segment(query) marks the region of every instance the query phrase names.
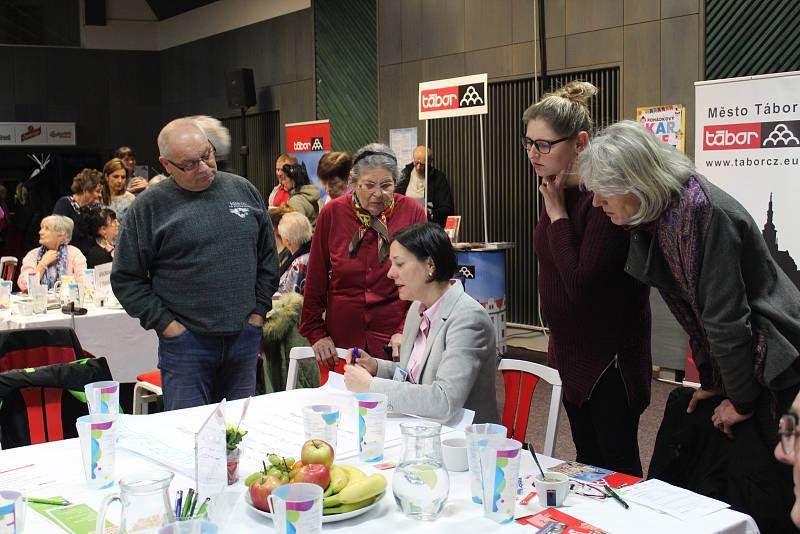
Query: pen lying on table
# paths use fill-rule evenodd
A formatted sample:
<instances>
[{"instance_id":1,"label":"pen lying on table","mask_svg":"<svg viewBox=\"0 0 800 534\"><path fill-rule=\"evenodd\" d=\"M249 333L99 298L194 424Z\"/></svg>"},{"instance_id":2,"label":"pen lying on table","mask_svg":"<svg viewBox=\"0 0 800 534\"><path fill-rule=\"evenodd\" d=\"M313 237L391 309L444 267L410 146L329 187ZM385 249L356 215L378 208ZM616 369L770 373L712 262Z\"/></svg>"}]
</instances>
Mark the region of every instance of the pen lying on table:
<instances>
[{"instance_id":1,"label":"pen lying on table","mask_svg":"<svg viewBox=\"0 0 800 534\"><path fill-rule=\"evenodd\" d=\"M629 505L611 488L605 485L601 487L603 487L607 494L615 500L622 506L626 509L629 509Z\"/></svg>"},{"instance_id":2,"label":"pen lying on table","mask_svg":"<svg viewBox=\"0 0 800 534\"><path fill-rule=\"evenodd\" d=\"M31 503L43 504L63 506L70 505L71 502L61 497L55 498L26 497L24 497L24 500Z\"/></svg>"}]
</instances>

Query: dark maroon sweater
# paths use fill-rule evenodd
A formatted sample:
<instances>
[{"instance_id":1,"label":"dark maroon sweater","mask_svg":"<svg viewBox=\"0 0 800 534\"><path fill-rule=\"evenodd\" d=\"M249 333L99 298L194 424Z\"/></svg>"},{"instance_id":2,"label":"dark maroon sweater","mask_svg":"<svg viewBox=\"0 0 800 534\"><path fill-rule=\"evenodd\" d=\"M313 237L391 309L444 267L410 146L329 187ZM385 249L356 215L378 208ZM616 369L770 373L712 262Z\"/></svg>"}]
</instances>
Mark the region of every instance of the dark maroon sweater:
<instances>
[{"instance_id":1,"label":"dark maroon sweater","mask_svg":"<svg viewBox=\"0 0 800 534\"><path fill-rule=\"evenodd\" d=\"M588 398L597 379L617 354L631 405L643 410L650 402L650 381L651 373L649 288L627 275L624 270L629 241L628 231L612 223L602 210L592 206L592 193L568 188L564 194L568 217L552 223L544 210L534 231L534 243L539 263L538 285L543 315L550 329L548 356L549 364L558 369L564 385L564 394L569 401L580 406Z\"/></svg>"}]
</instances>

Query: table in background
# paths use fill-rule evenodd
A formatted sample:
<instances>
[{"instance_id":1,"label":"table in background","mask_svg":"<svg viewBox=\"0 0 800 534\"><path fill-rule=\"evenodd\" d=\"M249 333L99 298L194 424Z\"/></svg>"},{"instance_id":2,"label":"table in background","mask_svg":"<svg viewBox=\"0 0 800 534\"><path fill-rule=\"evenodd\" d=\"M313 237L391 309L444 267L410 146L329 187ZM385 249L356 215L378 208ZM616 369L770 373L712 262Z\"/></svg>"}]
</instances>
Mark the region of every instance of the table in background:
<instances>
[{"instance_id":1,"label":"table in background","mask_svg":"<svg viewBox=\"0 0 800 534\"><path fill-rule=\"evenodd\" d=\"M451 486L448 502L440 518L432 522L424 522L408 519L397 509L391 490L393 471L381 471L389 480L389 488L378 506L361 516L340 522L324 524L324 531L348 529L348 533L451 532L484 534L489 531L531 533L531 527L518 524L499 525L483 517L481 507L471 503L469 473L450 473ZM631 502L629 510L622 510L616 502L610 499L599 501L570 494L562 511L615 534L639 534L645 530L650 534L683 532L702 533L753 534L759 532L749 516L727 509L690 522L660 514ZM84 484L78 439L0 451L0 472L20 466L32 464L58 474L59 481L36 496L62 495L74 503L85 502L97 510L103 497L117 488L89 492ZM313 390L297 390L272 394L253 398L247 417L258 428L280 427L280 410L287 411L327 393L324 388ZM272 531L272 522L248 507L243 498L244 487L240 483L231 487L226 494L232 508L222 531L229 533ZM213 407L202 407L137 417L143 418L155 436L160 435L165 427L195 426L209 415ZM117 448L116 478L144 469L153 469L161 466L135 453ZM33 511L28 514L27 531L43 534L64 532ZM193 481L178 472L169 491L173 497L177 490L194 486ZM237 421L244 401L228 402L226 418L230 421ZM517 517L531 515L541 510L535 498L528 505L517 507ZM535 467L529 454L523 451L521 473L533 473ZM369 465L359 463L355 457L340 462L359 466L368 473L378 472ZM397 460L401 447L395 445L387 449L387 460ZM243 459L241 479L256 467ZM545 466L555 465L559 460L539 456ZM302 424L296 431L302 433ZM398 424L390 420L387 425Z\"/></svg>"},{"instance_id":2,"label":"table in background","mask_svg":"<svg viewBox=\"0 0 800 534\"><path fill-rule=\"evenodd\" d=\"M157 369L158 339L154 331L142 329L138 320L129 316L122 308L101 308L87 304L87 315L74 317L74 329L83 349L98 357L106 357L113 379L122 382L136 382L136 375ZM28 316L13 314L6 310L0 312L0 330L63 327L73 327L72 317L57 310L47 310L47 314L36 314Z\"/></svg>"}]
</instances>

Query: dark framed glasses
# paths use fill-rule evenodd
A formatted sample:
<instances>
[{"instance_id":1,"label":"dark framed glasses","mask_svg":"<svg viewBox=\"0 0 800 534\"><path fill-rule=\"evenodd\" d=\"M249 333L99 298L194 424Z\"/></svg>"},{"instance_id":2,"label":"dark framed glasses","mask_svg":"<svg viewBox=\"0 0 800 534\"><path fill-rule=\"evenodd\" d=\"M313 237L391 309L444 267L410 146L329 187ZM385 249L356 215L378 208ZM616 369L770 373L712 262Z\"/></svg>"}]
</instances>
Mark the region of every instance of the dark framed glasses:
<instances>
[{"instance_id":1,"label":"dark framed glasses","mask_svg":"<svg viewBox=\"0 0 800 534\"><path fill-rule=\"evenodd\" d=\"M168 159L166 160L180 170L184 172L191 172L197 169L202 161L207 165L214 158L215 152L215 147L210 141L208 148L205 154L199 158L201 159L184 162L180 165Z\"/></svg>"},{"instance_id":2,"label":"dark framed glasses","mask_svg":"<svg viewBox=\"0 0 800 534\"><path fill-rule=\"evenodd\" d=\"M785 455L794 458L797 451L798 441L797 437L798 433L798 415L793 413L789 413L782 416L779 421L778 434L780 438L782 449Z\"/></svg>"},{"instance_id":3,"label":"dark framed glasses","mask_svg":"<svg viewBox=\"0 0 800 534\"><path fill-rule=\"evenodd\" d=\"M565 137L551 141L538 139L537 140L531 139L524 135L521 139L521 144L525 151L529 152L533 146L541 154L546 154L550 153L552 146L571 138L571 136Z\"/></svg>"}]
</instances>

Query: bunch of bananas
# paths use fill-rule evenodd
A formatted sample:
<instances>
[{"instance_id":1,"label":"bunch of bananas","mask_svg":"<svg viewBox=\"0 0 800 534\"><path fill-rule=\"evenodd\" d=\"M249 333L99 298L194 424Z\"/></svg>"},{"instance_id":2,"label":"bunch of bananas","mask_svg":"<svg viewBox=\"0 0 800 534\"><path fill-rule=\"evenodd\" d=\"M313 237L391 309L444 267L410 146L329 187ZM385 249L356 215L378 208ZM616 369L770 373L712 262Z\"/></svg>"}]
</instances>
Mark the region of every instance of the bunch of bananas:
<instances>
[{"instance_id":1,"label":"bunch of bananas","mask_svg":"<svg viewBox=\"0 0 800 534\"><path fill-rule=\"evenodd\" d=\"M377 499L385 491L387 484L385 477L379 473L368 476L361 470L351 466L343 465L333 465L331 469L331 481L324 493L323 506L323 515L334 515L353 511L373 504Z\"/></svg>"}]
</instances>

